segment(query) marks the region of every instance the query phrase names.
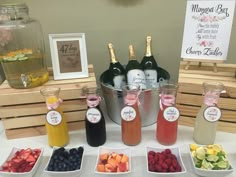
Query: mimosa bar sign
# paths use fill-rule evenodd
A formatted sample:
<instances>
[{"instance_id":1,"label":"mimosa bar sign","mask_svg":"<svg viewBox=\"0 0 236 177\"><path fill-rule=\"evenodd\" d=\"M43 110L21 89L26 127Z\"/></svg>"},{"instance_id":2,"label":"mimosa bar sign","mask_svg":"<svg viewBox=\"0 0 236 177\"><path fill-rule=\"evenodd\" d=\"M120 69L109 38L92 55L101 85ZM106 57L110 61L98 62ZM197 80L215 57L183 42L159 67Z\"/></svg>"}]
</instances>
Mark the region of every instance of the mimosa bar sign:
<instances>
[{"instance_id":1,"label":"mimosa bar sign","mask_svg":"<svg viewBox=\"0 0 236 177\"><path fill-rule=\"evenodd\" d=\"M226 60L227 56L228 49L232 24L234 13L235 4L235 0L204 0L200 1L190 0L187 3L184 32L181 56L182 58L193 59L222 60Z\"/></svg>"}]
</instances>

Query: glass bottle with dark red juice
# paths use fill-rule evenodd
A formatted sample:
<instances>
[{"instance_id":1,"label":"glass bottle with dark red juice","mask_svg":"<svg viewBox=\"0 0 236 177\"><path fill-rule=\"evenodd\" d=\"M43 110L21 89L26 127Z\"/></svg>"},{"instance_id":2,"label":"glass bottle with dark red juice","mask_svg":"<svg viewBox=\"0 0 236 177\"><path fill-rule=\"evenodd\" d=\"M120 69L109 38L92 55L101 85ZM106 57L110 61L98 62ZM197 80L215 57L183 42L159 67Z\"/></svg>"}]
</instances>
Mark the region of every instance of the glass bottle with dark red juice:
<instances>
[{"instance_id":1,"label":"glass bottle with dark red juice","mask_svg":"<svg viewBox=\"0 0 236 177\"><path fill-rule=\"evenodd\" d=\"M179 112L177 108L175 107L175 103L177 90L177 86L176 84L166 83L161 83L160 86L160 107L157 120L156 137L156 138L160 144L165 145L171 145L175 143L177 139L178 120L179 116Z\"/></svg>"},{"instance_id":2,"label":"glass bottle with dark red juice","mask_svg":"<svg viewBox=\"0 0 236 177\"><path fill-rule=\"evenodd\" d=\"M86 137L87 143L91 146L96 147L100 146L104 144L106 140L106 131L105 120L102 112L100 108L101 97L97 94L98 90L95 88L84 88L83 91L87 96L87 98L86 99L88 108L86 114L85 119Z\"/></svg>"}]
</instances>

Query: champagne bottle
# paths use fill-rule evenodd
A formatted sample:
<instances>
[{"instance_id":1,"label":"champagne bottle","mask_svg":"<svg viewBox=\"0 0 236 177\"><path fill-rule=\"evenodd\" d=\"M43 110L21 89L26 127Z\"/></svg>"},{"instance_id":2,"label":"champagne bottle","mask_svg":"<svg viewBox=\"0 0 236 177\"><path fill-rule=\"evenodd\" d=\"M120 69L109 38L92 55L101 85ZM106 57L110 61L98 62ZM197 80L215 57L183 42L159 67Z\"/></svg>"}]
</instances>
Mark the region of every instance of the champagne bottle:
<instances>
[{"instance_id":1,"label":"champagne bottle","mask_svg":"<svg viewBox=\"0 0 236 177\"><path fill-rule=\"evenodd\" d=\"M158 74L157 70L158 66L156 61L153 55L152 56L151 43L151 36L147 36L146 39L146 53L141 62L142 69L143 69L145 74L146 80L146 84L147 88L152 88L157 86L158 78Z\"/></svg>"},{"instance_id":2,"label":"champagne bottle","mask_svg":"<svg viewBox=\"0 0 236 177\"><path fill-rule=\"evenodd\" d=\"M108 47L110 55L110 61L109 72L109 76L108 76L112 86L117 89L121 89L122 86L125 85L125 70L124 68L118 60L115 55L115 52L112 44L110 43L109 42Z\"/></svg>"},{"instance_id":3,"label":"champagne bottle","mask_svg":"<svg viewBox=\"0 0 236 177\"><path fill-rule=\"evenodd\" d=\"M144 72L142 69L142 67L138 61L137 62L136 58L133 45L129 45L129 59L128 63L126 67L126 76L127 82L128 84L132 84L134 83L139 84L141 89L146 89L146 80Z\"/></svg>"}]
</instances>

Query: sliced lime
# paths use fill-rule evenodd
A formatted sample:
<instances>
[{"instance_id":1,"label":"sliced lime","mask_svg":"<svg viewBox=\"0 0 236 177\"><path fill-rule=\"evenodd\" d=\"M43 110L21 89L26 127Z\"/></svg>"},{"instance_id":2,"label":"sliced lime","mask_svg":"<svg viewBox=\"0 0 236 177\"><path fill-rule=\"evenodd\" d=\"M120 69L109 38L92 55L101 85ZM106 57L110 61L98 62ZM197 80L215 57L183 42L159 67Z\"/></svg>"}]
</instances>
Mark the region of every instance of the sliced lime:
<instances>
[{"instance_id":1,"label":"sliced lime","mask_svg":"<svg viewBox=\"0 0 236 177\"><path fill-rule=\"evenodd\" d=\"M221 161L217 163L217 166L222 169L227 169L227 168L229 165L227 161Z\"/></svg>"},{"instance_id":2,"label":"sliced lime","mask_svg":"<svg viewBox=\"0 0 236 177\"><path fill-rule=\"evenodd\" d=\"M196 149L196 157L201 160L205 159L205 154L206 156L205 149L202 147L200 147Z\"/></svg>"},{"instance_id":3,"label":"sliced lime","mask_svg":"<svg viewBox=\"0 0 236 177\"><path fill-rule=\"evenodd\" d=\"M203 159L202 164L201 168L202 167L204 169L213 169L214 166L209 162L206 161L208 160Z\"/></svg>"},{"instance_id":4,"label":"sliced lime","mask_svg":"<svg viewBox=\"0 0 236 177\"><path fill-rule=\"evenodd\" d=\"M22 58L26 55L22 54L17 54L16 57L18 58Z\"/></svg>"},{"instance_id":5,"label":"sliced lime","mask_svg":"<svg viewBox=\"0 0 236 177\"><path fill-rule=\"evenodd\" d=\"M26 60L29 58L27 57L23 57L18 59L19 61Z\"/></svg>"},{"instance_id":6,"label":"sliced lime","mask_svg":"<svg viewBox=\"0 0 236 177\"><path fill-rule=\"evenodd\" d=\"M206 160L212 162L216 162L219 158L217 155L211 154L207 156Z\"/></svg>"}]
</instances>

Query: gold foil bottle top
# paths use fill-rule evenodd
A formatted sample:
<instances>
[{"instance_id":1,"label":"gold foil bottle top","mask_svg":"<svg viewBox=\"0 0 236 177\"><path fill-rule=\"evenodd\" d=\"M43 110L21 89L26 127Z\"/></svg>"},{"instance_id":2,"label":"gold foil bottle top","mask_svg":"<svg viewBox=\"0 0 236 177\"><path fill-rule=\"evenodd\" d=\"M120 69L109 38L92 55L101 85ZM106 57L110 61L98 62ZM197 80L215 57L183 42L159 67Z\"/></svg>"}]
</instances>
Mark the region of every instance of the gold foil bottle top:
<instances>
[{"instance_id":1,"label":"gold foil bottle top","mask_svg":"<svg viewBox=\"0 0 236 177\"><path fill-rule=\"evenodd\" d=\"M129 60L136 60L136 58L133 45L129 45Z\"/></svg>"},{"instance_id":2,"label":"gold foil bottle top","mask_svg":"<svg viewBox=\"0 0 236 177\"><path fill-rule=\"evenodd\" d=\"M149 57L152 56L151 47L151 36L147 36L146 39L146 52L145 56Z\"/></svg>"},{"instance_id":3,"label":"gold foil bottle top","mask_svg":"<svg viewBox=\"0 0 236 177\"><path fill-rule=\"evenodd\" d=\"M108 46L110 57L110 62L113 63L119 62L118 61L116 58L114 49L112 43L109 43Z\"/></svg>"}]
</instances>

